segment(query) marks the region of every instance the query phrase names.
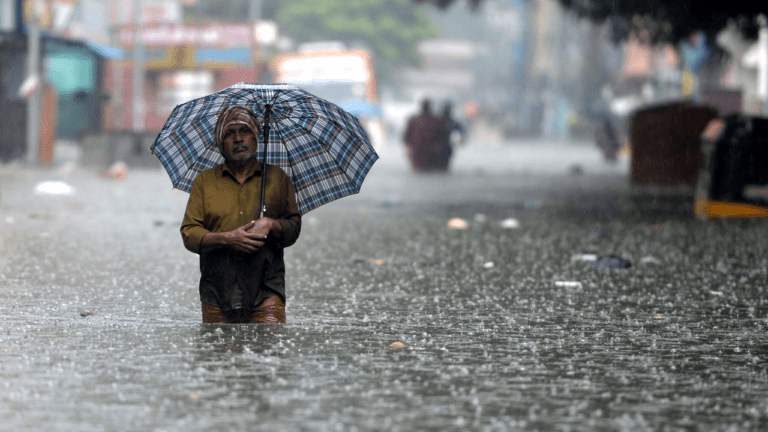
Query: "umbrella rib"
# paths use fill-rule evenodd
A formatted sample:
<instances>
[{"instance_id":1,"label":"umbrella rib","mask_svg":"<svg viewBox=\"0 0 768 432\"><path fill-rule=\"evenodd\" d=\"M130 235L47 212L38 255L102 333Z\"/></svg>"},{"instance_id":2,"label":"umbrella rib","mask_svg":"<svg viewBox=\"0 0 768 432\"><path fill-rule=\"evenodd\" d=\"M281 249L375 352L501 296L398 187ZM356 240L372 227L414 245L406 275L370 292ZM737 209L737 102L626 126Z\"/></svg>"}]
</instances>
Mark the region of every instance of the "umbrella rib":
<instances>
[{"instance_id":1,"label":"umbrella rib","mask_svg":"<svg viewBox=\"0 0 768 432\"><path fill-rule=\"evenodd\" d=\"M291 154L286 147L286 156L288 160L288 164L291 170L292 176L295 176L296 171L294 167L291 155ZM279 127L275 127L275 133L277 134L278 142L279 144L284 146L284 142L282 134ZM275 122L275 126L278 126L277 122ZM294 184L293 180L291 183Z\"/></svg>"}]
</instances>

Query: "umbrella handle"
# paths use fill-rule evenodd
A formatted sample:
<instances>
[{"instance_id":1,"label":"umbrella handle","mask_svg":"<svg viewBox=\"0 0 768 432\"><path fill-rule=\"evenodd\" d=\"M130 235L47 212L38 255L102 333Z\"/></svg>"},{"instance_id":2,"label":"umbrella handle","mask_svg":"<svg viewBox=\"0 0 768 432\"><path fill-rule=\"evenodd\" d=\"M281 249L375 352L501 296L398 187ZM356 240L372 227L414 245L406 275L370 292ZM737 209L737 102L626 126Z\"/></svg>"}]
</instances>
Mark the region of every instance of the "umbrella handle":
<instances>
[{"instance_id":1,"label":"umbrella handle","mask_svg":"<svg viewBox=\"0 0 768 432\"><path fill-rule=\"evenodd\" d=\"M271 114L272 104L266 104L265 109L264 124L262 128L263 132L263 151L262 168L261 191L259 218L263 217L266 211L265 196L267 172L267 147L270 129L269 122L269 118Z\"/></svg>"}]
</instances>

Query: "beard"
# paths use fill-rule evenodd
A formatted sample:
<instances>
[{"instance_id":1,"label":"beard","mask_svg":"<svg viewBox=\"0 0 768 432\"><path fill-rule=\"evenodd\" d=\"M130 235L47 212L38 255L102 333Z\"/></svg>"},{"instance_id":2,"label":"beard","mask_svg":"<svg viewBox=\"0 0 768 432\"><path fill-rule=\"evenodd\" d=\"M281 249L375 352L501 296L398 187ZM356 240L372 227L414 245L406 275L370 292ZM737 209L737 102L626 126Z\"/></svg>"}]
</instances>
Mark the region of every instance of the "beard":
<instances>
[{"instance_id":1,"label":"beard","mask_svg":"<svg viewBox=\"0 0 768 432\"><path fill-rule=\"evenodd\" d=\"M250 161L256 157L257 152L256 150L250 151L246 151L248 150L247 146L237 146L232 149L232 154L227 157L225 157L225 161L229 164L235 166L240 166L250 162ZM247 150L244 152L239 152L242 150Z\"/></svg>"}]
</instances>

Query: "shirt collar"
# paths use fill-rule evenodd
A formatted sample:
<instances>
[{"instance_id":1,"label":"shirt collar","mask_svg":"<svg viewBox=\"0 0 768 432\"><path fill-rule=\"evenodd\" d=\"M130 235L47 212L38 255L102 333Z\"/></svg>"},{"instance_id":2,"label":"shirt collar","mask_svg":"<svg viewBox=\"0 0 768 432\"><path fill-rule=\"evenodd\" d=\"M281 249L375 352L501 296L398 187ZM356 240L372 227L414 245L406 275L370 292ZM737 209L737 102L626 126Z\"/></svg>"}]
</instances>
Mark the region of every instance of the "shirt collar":
<instances>
[{"instance_id":1,"label":"shirt collar","mask_svg":"<svg viewBox=\"0 0 768 432\"><path fill-rule=\"evenodd\" d=\"M252 176L261 176L261 168L262 164L258 160L256 162L249 172L246 178L250 178ZM228 168L226 162L219 165L220 169L220 175L225 175L223 174L228 173L231 177L235 177L233 172Z\"/></svg>"}]
</instances>

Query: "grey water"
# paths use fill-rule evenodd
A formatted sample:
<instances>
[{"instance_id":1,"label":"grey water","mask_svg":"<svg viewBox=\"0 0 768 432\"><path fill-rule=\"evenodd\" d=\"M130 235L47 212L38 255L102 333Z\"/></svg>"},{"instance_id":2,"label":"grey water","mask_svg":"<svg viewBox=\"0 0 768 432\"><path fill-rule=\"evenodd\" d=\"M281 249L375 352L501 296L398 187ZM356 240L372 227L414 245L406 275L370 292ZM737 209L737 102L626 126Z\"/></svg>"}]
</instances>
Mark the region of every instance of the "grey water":
<instances>
[{"instance_id":1,"label":"grey water","mask_svg":"<svg viewBox=\"0 0 768 432\"><path fill-rule=\"evenodd\" d=\"M688 196L635 195L627 183L626 167L604 167L595 148L553 143L550 156L535 160L532 144L487 149L485 156L461 150L450 175L415 175L395 154L376 163L359 195L339 200L305 215L300 240L287 251L287 325L202 325L197 287L198 259L184 249L178 231L187 195L173 190L163 170L130 170L125 180L106 179L91 171L0 166L0 431L112 431L341 430L476 430L481 431L682 430L721 431L764 430L768 425L767 249L765 220L696 221ZM619 255L633 262L630 268L603 270L571 258L578 254ZM36 183L60 179L75 188L72 195L35 194ZM576 154L583 158L579 175L568 169Z\"/></svg>"}]
</instances>

